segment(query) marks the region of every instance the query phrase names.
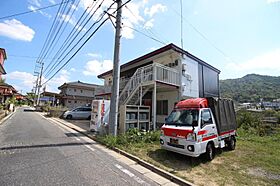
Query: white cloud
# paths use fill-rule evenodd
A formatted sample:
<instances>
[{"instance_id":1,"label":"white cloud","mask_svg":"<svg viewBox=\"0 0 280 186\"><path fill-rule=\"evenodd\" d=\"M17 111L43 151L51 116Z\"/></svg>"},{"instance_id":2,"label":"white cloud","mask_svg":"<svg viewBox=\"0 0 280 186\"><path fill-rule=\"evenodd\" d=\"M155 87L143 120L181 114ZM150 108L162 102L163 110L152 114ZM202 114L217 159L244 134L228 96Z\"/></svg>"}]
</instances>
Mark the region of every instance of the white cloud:
<instances>
[{"instance_id":1,"label":"white cloud","mask_svg":"<svg viewBox=\"0 0 280 186\"><path fill-rule=\"evenodd\" d=\"M32 5L28 6L28 9L35 12L39 12L41 14L46 17L51 18L51 15L47 13L40 10L36 10L39 8L37 7L33 7L35 6Z\"/></svg>"},{"instance_id":2,"label":"white cloud","mask_svg":"<svg viewBox=\"0 0 280 186\"><path fill-rule=\"evenodd\" d=\"M81 27L82 26L77 25L76 26L77 22L74 16L70 17L72 16L63 14L61 15L60 15L62 20L66 22L67 23L68 22L69 23L79 31L82 29L84 30L82 31L86 31L86 29Z\"/></svg>"},{"instance_id":3,"label":"white cloud","mask_svg":"<svg viewBox=\"0 0 280 186\"><path fill-rule=\"evenodd\" d=\"M280 0L267 0L267 2L268 4L280 2Z\"/></svg>"},{"instance_id":4,"label":"white cloud","mask_svg":"<svg viewBox=\"0 0 280 186\"><path fill-rule=\"evenodd\" d=\"M147 23L146 28L152 28L154 23L154 19L152 22L153 17L156 13L163 12L167 9L167 7L161 4L156 4L150 7L151 8L146 8L148 5L148 0L136 0L132 2L130 2L123 7L122 16L122 22L123 24L121 36L127 39L133 39L134 37L134 31L133 29L141 23L143 27L145 23L146 22ZM98 10L93 17L93 19L97 19L113 2L113 0L106 0ZM92 5L97 6L101 3L97 2L98 4L92 2L92 0L81 0L81 5L80 5L83 9L87 9L88 13L92 6ZM112 13L116 11L116 4L114 4L110 10L107 12L111 14L115 14L117 13ZM150 21L147 22L146 21L144 17L143 16L145 15L149 15ZM113 22L115 22L115 18L112 18ZM112 24L109 21L108 24Z\"/></svg>"},{"instance_id":5,"label":"white cloud","mask_svg":"<svg viewBox=\"0 0 280 186\"><path fill-rule=\"evenodd\" d=\"M154 25L154 19L151 19L145 23L144 28L147 29L151 29Z\"/></svg>"},{"instance_id":6,"label":"white cloud","mask_svg":"<svg viewBox=\"0 0 280 186\"><path fill-rule=\"evenodd\" d=\"M244 75L248 74L249 73L254 73L268 75L274 75L279 76L280 72L280 48L273 50L260 55L242 63L229 63L226 67L227 70L238 73Z\"/></svg>"},{"instance_id":7,"label":"white cloud","mask_svg":"<svg viewBox=\"0 0 280 186\"><path fill-rule=\"evenodd\" d=\"M33 87L34 83L36 79L31 73L18 71L13 71L15 72L11 72L4 76L8 81L12 80L17 82L15 83L13 83L13 85L18 91L22 90L26 92L30 92Z\"/></svg>"},{"instance_id":8,"label":"white cloud","mask_svg":"<svg viewBox=\"0 0 280 186\"><path fill-rule=\"evenodd\" d=\"M93 53L87 53L87 57L88 56L96 58L101 58L103 56L101 54Z\"/></svg>"},{"instance_id":9,"label":"white cloud","mask_svg":"<svg viewBox=\"0 0 280 186\"><path fill-rule=\"evenodd\" d=\"M144 13L146 15L150 15L148 16L153 17L156 13L161 12L165 12L167 9L167 7L159 3L157 4L156 4L152 6L149 8L145 8Z\"/></svg>"},{"instance_id":10,"label":"white cloud","mask_svg":"<svg viewBox=\"0 0 280 186\"><path fill-rule=\"evenodd\" d=\"M13 81L12 85L18 90L22 90L25 92L30 92L33 87L34 86L37 79L37 77L33 76L31 73L19 71L16 71L9 73L4 77L8 80L6 81ZM56 76L47 83L46 87L46 91L58 92L58 90L57 88L64 83L70 81L70 72L69 72L65 70L61 70L58 74L57 76ZM47 79L44 77L42 77L42 83L44 83ZM70 71L73 71L74 68L71 68Z\"/></svg>"},{"instance_id":11,"label":"white cloud","mask_svg":"<svg viewBox=\"0 0 280 186\"><path fill-rule=\"evenodd\" d=\"M113 68L113 64L112 60L108 60L100 61L96 60L92 60L87 62L84 68L86 69L83 72L84 75L89 76L96 76L102 73L112 69Z\"/></svg>"},{"instance_id":12,"label":"white cloud","mask_svg":"<svg viewBox=\"0 0 280 186\"><path fill-rule=\"evenodd\" d=\"M13 20L5 20L4 23L0 23L0 35L8 37L12 39L26 41L31 42L35 34L35 31L30 28L19 21L15 19L11 19Z\"/></svg>"},{"instance_id":13,"label":"white cloud","mask_svg":"<svg viewBox=\"0 0 280 186\"><path fill-rule=\"evenodd\" d=\"M130 28L133 28L133 24L127 19L125 19L122 21L124 25L122 28L121 34L122 36L123 37L127 39L133 39L134 37L134 33L133 29Z\"/></svg>"},{"instance_id":14,"label":"white cloud","mask_svg":"<svg viewBox=\"0 0 280 186\"><path fill-rule=\"evenodd\" d=\"M55 0L50 0L48 1L52 4L56 4Z\"/></svg>"},{"instance_id":15,"label":"white cloud","mask_svg":"<svg viewBox=\"0 0 280 186\"><path fill-rule=\"evenodd\" d=\"M41 0L31 0L27 1L31 4L32 4L38 7L41 7Z\"/></svg>"},{"instance_id":16,"label":"white cloud","mask_svg":"<svg viewBox=\"0 0 280 186\"><path fill-rule=\"evenodd\" d=\"M71 68L70 71L72 72L76 72L76 69L75 68Z\"/></svg>"}]
</instances>

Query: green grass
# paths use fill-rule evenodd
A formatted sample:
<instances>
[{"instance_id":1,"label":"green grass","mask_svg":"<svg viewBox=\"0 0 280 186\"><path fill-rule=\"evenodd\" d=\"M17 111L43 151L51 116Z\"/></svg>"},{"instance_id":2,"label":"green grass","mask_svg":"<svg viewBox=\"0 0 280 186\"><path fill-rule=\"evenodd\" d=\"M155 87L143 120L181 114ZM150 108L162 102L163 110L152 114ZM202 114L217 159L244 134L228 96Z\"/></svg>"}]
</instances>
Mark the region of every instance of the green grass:
<instances>
[{"instance_id":1,"label":"green grass","mask_svg":"<svg viewBox=\"0 0 280 186\"><path fill-rule=\"evenodd\" d=\"M142 159L176 175L194 183L197 185L205 185L206 183L218 185L280 185L280 130L276 129L273 135L260 137L261 136L254 135L243 129L238 129L237 146L234 151L220 150L217 151L217 155L212 162L207 162L203 157L193 158L164 150L160 149L159 140L159 132L153 132L144 134L137 131L130 131L128 134L119 136L117 138L110 136L98 137L99 140L111 147L117 147Z\"/></svg>"}]
</instances>

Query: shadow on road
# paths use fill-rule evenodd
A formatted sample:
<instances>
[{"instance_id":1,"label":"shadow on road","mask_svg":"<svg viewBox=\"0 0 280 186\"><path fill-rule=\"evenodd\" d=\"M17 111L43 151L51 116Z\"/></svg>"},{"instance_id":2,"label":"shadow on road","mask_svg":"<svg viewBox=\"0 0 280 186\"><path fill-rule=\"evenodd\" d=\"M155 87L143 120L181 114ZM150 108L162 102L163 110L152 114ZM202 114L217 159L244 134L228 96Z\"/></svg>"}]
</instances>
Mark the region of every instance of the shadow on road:
<instances>
[{"instance_id":1,"label":"shadow on road","mask_svg":"<svg viewBox=\"0 0 280 186\"><path fill-rule=\"evenodd\" d=\"M52 147L56 147L71 146L87 145L91 145L96 143L92 143L86 142L84 143L66 143L54 144L50 144L34 145L19 146L15 146L5 147L0 148L0 150L7 150L22 149L38 148Z\"/></svg>"}]
</instances>

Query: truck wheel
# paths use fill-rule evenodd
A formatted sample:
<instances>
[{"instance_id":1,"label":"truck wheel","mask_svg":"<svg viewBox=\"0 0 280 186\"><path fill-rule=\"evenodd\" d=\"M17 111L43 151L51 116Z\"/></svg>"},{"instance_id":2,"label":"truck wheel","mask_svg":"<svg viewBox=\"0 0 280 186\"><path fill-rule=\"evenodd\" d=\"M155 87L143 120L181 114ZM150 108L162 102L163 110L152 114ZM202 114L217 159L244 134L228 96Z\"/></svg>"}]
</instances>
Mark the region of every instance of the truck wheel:
<instances>
[{"instance_id":1,"label":"truck wheel","mask_svg":"<svg viewBox=\"0 0 280 186\"><path fill-rule=\"evenodd\" d=\"M232 136L231 138L230 136L230 140L228 142L228 149L230 150L234 150L236 145L236 142L235 137Z\"/></svg>"},{"instance_id":2,"label":"truck wheel","mask_svg":"<svg viewBox=\"0 0 280 186\"><path fill-rule=\"evenodd\" d=\"M206 151L205 156L206 154L206 159L210 161L214 159L215 155L215 151L214 147L212 143L208 143L206 147Z\"/></svg>"},{"instance_id":3,"label":"truck wheel","mask_svg":"<svg viewBox=\"0 0 280 186\"><path fill-rule=\"evenodd\" d=\"M72 119L72 115L68 115L67 114L66 119Z\"/></svg>"}]
</instances>

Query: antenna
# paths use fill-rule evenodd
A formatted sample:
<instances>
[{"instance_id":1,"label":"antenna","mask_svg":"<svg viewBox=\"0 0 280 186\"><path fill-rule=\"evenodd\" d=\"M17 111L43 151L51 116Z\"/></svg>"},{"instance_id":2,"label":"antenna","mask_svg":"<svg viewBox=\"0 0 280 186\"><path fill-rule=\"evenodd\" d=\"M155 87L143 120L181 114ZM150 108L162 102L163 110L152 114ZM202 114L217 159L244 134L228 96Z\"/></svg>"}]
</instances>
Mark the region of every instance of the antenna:
<instances>
[{"instance_id":1,"label":"antenna","mask_svg":"<svg viewBox=\"0 0 280 186\"><path fill-rule=\"evenodd\" d=\"M180 0L181 15L181 48L184 49L183 46L183 4L182 0Z\"/></svg>"}]
</instances>

